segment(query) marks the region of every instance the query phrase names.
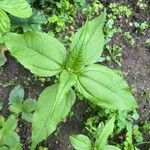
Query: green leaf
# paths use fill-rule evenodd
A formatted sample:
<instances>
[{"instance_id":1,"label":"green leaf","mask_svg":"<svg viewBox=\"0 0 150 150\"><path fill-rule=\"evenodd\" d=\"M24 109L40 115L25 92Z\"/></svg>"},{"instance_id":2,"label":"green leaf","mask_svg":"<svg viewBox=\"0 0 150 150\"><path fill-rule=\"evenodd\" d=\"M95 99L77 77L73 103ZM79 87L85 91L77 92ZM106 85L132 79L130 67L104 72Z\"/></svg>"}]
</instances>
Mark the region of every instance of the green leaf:
<instances>
[{"instance_id":1,"label":"green leaf","mask_svg":"<svg viewBox=\"0 0 150 150\"><path fill-rule=\"evenodd\" d=\"M32 122L33 117L33 113L27 112L22 112L22 119L27 121L28 122Z\"/></svg>"},{"instance_id":2,"label":"green leaf","mask_svg":"<svg viewBox=\"0 0 150 150\"><path fill-rule=\"evenodd\" d=\"M4 145L7 146L13 150L21 150L21 146L19 137L16 133L15 130L17 126L17 121L13 115L11 115L5 122L4 119L1 117L2 120L1 121L3 122L1 127L0 130L0 136L1 142L0 140L0 145Z\"/></svg>"},{"instance_id":3,"label":"green leaf","mask_svg":"<svg viewBox=\"0 0 150 150\"><path fill-rule=\"evenodd\" d=\"M4 137L6 138L2 139L5 141L3 141L5 145L9 146L10 149L15 150L22 150L21 146L20 139L17 133L15 133L15 131L12 132L8 135Z\"/></svg>"},{"instance_id":4,"label":"green leaf","mask_svg":"<svg viewBox=\"0 0 150 150\"><path fill-rule=\"evenodd\" d=\"M6 13L2 10L0 8L0 33L2 33L2 34L9 31L10 29L10 22L9 18Z\"/></svg>"},{"instance_id":5,"label":"green leaf","mask_svg":"<svg viewBox=\"0 0 150 150\"><path fill-rule=\"evenodd\" d=\"M81 134L77 135L70 136L70 141L73 147L77 150L92 150L92 147L90 139L86 136Z\"/></svg>"},{"instance_id":6,"label":"green leaf","mask_svg":"<svg viewBox=\"0 0 150 150\"><path fill-rule=\"evenodd\" d=\"M102 127L99 127L97 132L95 146L99 149L103 149L107 144L107 140L108 138L111 134L113 132L114 126L115 117L112 117L105 125L105 126L101 128Z\"/></svg>"},{"instance_id":7,"label":"green leaf","mask_svg":"<svg viewBox=\"0 0 150 150\"><path fill-rule=\"evenodd\" d=\"M78 91L85 97L97 105L106 107L107 108L113 109L128 110L132 110L136 108L137 106L136 101L132 95L131 91L127 84L120 75L119 75L114 71L104 66L96 64L90 66L83 68L83 69L78 76L78 80L77 87Z\"/></svg>"},{"instance_id":8,"label":"green leaf","mask_svg":"<svg viewBox=\"0 0 150 150\"><path fill-rule=\"evenodd\" d=\"M36 102L36 101L32 99L28 99L24 101L22 107L23 112L33 112L35 108Z\"/></svg>"},{"instance_id":9,"label":"green leaf","mask_svg":"<svg viewBox=\"0 0 150 150\"><path fill-rule=\"evenodd\" d=\"M30 17L32 13L32 10L30 6L26 0L1 0L0 3L0 8L9 13L15 16L23 18Z\"/></svg>"},{"instance_id":10,"label":"green leaf","mask_svg":"<svg viewBox=\"0 0 150 150\"><path fill-rule=\"evenodd\" d=\"M58 88L55 102L52 109L55 110L62 101L63 100L65 95L69 92L71 88L76 82L76 75L72 73L70 73L66 70L63 70L61 74L60 73L59 84Z\"/></svg>"},{"instance_id":11,"label":"green leaf","mask_svg":"<svg viewBox=\"0 0 150 150\"><path fill-rule=\"evenodd\" d=\"M86 23L78 32L77 31L73 37L72 43L71 46L71 51L68 62L68 67L73 69L76 71L77 71L82 68L82 66L91 64L97 62L97 61L101 54L103 49L104 43L104 41L103 28L106 16L106 14L105 12L100 15L100 16L95 19L94 19L91 21L86 22Z\"/></svg>"},{"instance_id":12,"label":"green leaf","mask_svg":"<svg viewBox=\"0 0 150 150\"><path fill-rule=\"evenodd\" d=\"M19 85L15 87L11 92L9 96L9 103L11 104L16 103L19 102L17 103L22 103L22 102L24 98L24 90L22 86L20 85Z\"/></svg>"},{"instance_id":13,"label":"green leaf","mask_svg":"<svg viewBox=\"0 0 150 150\"><path fill-rule=\"evenodd\" d=\"M21 101L19 102L12 102L14 103L9 106L9 110L17 115L22 112L22 105Z\"/></svg>"},{"instance_id":14,"label":"green leaf","mask_svg":"<svg viewBox=\"0 0 150 150\"><path fill-rule=\"evenodd\" d=\"M121 149L115 146L109 145L106 146L102 149L105 150L121 150Z\"/></svg>"},{"instance_id":15,"label":"green leaf","mask_svg":"<svg viewBox=\"0 0 150 150\"><path fill-rule=\"evenodd\" d=\"M27 32L22 35L20 34L7 34L4 38L5 43L8 49L11 53L11 55L15 57L19 62L27 68L33 73L39 76L45 76L43 77L52 76L58 74L63 69L65 60L66 58L66 51L63 45L56 39L49 35L45 33L37 32Z\"/></svg>"},{"instance_id":16,"label":"green leaf","mask_svg":"<svg viewBox=\"0 0 150 150\"><path fill-rule=\"evenodd\" d=\"M41 29L41 24L46 24L47 22L46 18L44 14L38 11L34 11L31 17L29 18L20 18L13 16L9 16L9 17L11 21L11 28L16 29L14 28L22 27L24 32L31 31L40 31Z\"/></svg>"},{"instance_id":17,"label":"green leaf","mask_svg":"<svg viewBox=\"0 0 150 150\"><path fill-rule=\"evenodd\" d=\"M66 117L70 110L75 100L75 94L72 90L64 96L63 100L57 107L57 109L55 106L55 110L52 109L55 103L58 88L58 84L56 84L46 88L40 95L39 99L36 105L35 111L33 116L32 133L32 148L34 149L37 144L49 136L56 128L58 123L64 119Z\"/></svg>"}]
</instances>

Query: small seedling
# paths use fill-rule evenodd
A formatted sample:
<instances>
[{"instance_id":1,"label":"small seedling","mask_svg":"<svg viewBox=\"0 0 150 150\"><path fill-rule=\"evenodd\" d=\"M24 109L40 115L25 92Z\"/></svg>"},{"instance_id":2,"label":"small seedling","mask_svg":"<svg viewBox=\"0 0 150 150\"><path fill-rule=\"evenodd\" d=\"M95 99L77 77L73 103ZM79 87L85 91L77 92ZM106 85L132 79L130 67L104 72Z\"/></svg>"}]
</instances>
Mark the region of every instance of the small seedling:
<instances>
[{"instance_id":1,"label":"small seedling","mask_svg":"<svg viewBox=\"0 0 150 150\"><path fill-rule=\"evenodd\" d=\"M15 130L17 126L17 122L14 116L12 114L11 117L10 115L6 121L3 117L4 116L0 116L0 149L3 150L10 150L8 149L16 150L20 150L21 148L20 140L19 137L15 131Z\"/></svg>"},{"instance_id":2,"label":"small seedling","mask_svg":"<svg viewBox=\"0 0 150 150\"><path fill-rule=\"evenodd\" d=\"M14 114L18 116L20 114L21 114L21 118L27 121L28 122L32 122L33 110L34 112L35 106L35 100L31 99L27 99L24 101L23 102L24 96L24 90L22 86L20 85L19 85L15 87L11 92L9 96L9 107L10 111L14 113Z\"/></svg>"},{"instance_id":3,"label":"small seedling","mask_svg":"<svg viewBox=\"0 0 150 150\"><path fill-rule=\"evenodd\" d=\"M95 132L94 137L95 141L94 142L91 140L86 136L81 134L77 135L74 135L70 137L70 140L73 147L77 150L85 150L83 149L88 150L112 150L110 149L117 150L121 150L121 149L117 147L112 145L108 145L108 141L107 141L109 136L112 134L114 126L115 117L112 117L105 125L105 127L103 123L100 123L96 131Z\"/></svg>"}]
</instances>

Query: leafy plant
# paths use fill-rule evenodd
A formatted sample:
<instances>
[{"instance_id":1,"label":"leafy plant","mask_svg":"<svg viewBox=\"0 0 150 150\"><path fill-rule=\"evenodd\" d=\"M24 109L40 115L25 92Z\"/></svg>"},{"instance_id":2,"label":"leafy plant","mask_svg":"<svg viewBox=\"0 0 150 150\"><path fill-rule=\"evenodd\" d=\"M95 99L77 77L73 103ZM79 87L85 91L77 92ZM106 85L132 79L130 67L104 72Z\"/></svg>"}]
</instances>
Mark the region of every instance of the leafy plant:
<instances>
[{"instance_id":1,"label":"leafy plant","mask_svg":"<svg viewBox=\"0 0 150 150\"><path fill-rule=\"evenodd\" d=\"M5 11L11 14L11 15L19 17L24 18L30 17L32 13L32 11L29 5L26 0L1 0L0 3L0 33L2 34L8 32L10 29L10 22L9 18L5 12Z\"/></svg>"},{"instance_id":2,"label":"leafy plant","mask_svg":"<svg viewBox=\"0 0 150 150\"><path fill-rule=\"evenodd\" d=\"M24 32L31 31L41 31L41 24L45 24L47 23L46 16L42 13L38 11L34 10L32 15L28 18L20 18L12 16L10 16L11 24L12 24L12 28L15 29L20 27L22 28Z\"/></svg>"},{"instance_id":3,"label":"leafy plant","mask_svg":"<svg viewBox=\"0 0 150 150\"><path fill-rule=\"evenodd\" d=\"M86 136L81 134L77 135L74 135L70 137L70 140L73 147L77 150L108 150L112 149L115 150L119 150L121 149L112 145L108 145L108 141L107 143L108 138L111 134L113 132L115 117L112 117L105 125L105 127L103 124L99 124L99 126L97 130L95 132L95 137L94 135L95 140L94 142L90 141L90 139Z\"/></svg>"},{"instance_id":4,"label":"leafy plant","mask_svg":"<svg viewBox=\"0 0 150 150\"><path fill-rule=\"evenodd\" d=\"M33 112L35 108L35 101L32 99L27 99L24 101L23 102L24 96L24 90L22 86L20 85L19 85L15 87L11 92L9 96L9 108L11 112L15 113L15 115L17 115L21 114L22 119L27 120L25 121L31 122L32 120Z\"/></svg>"},{"instance_id":5,"label":"leafy plant","mask_svg":"<svg viewBox=\"0 0 150 150\"><path fill-rule=\"evenodd\" d=\"M4 65L7 60L5 57L3 49L1 49L1 43L4 43L3 38L3 34L4 34L10 31L10 20L7 14L8 13L14 16L20 17L23 18L30 17L32 13L32 10L29 5L26 1L27 0L1 0L0 3L0 66Z\"/></svg>"},{"instance_id":6,"label":"leafy plant","mask_svg":"<svg viewBox=\"0 0 150 150\"><path fill-rule=\"evenodd\" d=\"M14 116L12 115L6 120L2 117L4 116L0 116L0 149L3 150L14 150L19 149L17 150L21 149L21 146L19 137L15 131L15 130L17 126L17 122Z\"/></svg>"},{"instance_id":7,"label":"leafy plant","mask_svg":"<svg viewBox=\"0 0 150 150\"><path fill-rule=\"evenodd\" d=\"M119 45L114 44L112 45L108 45L107 44L106 49L109 53L109 54L106 58L106 60L111 61L113 61L117 63L119 67L120 65L121 67L121 60L122 62L121 58L123 49L123 47Z\"/></svg>"},{"instance_id":8,"label":"leafy plant","mask_svg":"<svg viewBox=\"0 0 150 150\"><path fill-rule=\"evenodd\" d=\"M102 52L103 48L105 42L103 32L103 26L105 22L105 18L106 14L102 13L100 16L91 21L86 22L85 25L76 32L72 38L72 41L69 53L68 55L67 52L63 44L53 37L45 33L37 32L29 32L21 34L10 33L4 36L5 43L11 54L13 56L23 65L27 68L33 73L39 76L48 77L53 76L59 74L59 83L46 88L41 94L38 101L36 106L35 111L33 118L32 133L32 148L35 148L36 144L37 144L43 140L56 129L57 124L66 117L72 106L75 100L75 93L72 89L73 85L78 92L82 94L85 98L92 102L96 105L112 109L129 110L135 109L137 105L135 100L131 93L131 91L127 84L119 74L112 70L107 67L101 65L95 64Z\"/></svg>"},{"instance_id":9,"label":"leafy plant","mask_svg":"<svg viewBox=\"0 0 150 150\"><path fill-rule=\"evenodd\" d=\"M150 25L149 24L147 21L145 21L141 23L137 22L134 22L134 25L137 29L138 31L139 29L140 33L145 34L145 30L149 28Z\"/></svg>"}]
</instances>

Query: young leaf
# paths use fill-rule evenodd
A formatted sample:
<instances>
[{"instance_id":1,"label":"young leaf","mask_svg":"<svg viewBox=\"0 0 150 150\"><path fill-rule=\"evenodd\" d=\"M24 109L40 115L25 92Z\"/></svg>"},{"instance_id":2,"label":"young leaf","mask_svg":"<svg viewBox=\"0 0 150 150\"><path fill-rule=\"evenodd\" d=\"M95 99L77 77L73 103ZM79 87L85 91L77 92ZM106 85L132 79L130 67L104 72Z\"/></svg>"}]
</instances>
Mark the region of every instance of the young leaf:
<instances>
[{"instance_id":1,"label":"young leaf","mask_svg":"<svg viewBox=\"0 0 150 150\"><path fill-rule=\"evenodd\" d=\"M23 102L22 110L25 112L33 112L35 108L36 103L35 100L32 99L28 99Z\"/></svg>"},{"instance_id":2,"label":"young leaf","mask_svg":"<svg viewBox=\"0 0 150 150\"><path fill-rule=\"evenodd\" d=\"M0 33L2 33L2 34L9 31L10 29L10 22L9 18L5 12L1 9L0 10Z\"/></svg>"},{"instance_id":3,"label":"young leaf","mask_svg":"<svg viewBox=\"0 0 150 150\"><path fill-rule=\"evenodd\" d=\"M7 34L4 38L5 43L8 49L15 58L23 65L27 68L33 73L39 76L45 76L43 77L51 76L55 75L61 71L63 67L65 59L66 59L66 51L63 45L56 39L45 33L37 32L27 32L22 35L20 34Z\"/></svg>"},{"instance_id":4,"label":"young leaf","mask_svg":"<svg viewBox=\"0 0 150 150\"><path fill-rule=\"evenodd\" d=\"M23 119L29 122L32 122L33 114L32 112L35 110L36 103L35 100L29 99L28 99L24 101L22 105L22 119Z\"/></svg>"},{"instance_id":5,"label":"young leaf","mask_svg":"<svg viewBox=\"0 0 150 150\"><path fill-rule=\"evenodd\" d=\"M21 148L21 144L19 143L20 139L19 141L19 136L16 134L14 130L15 130L17 126L17 122L14 116L11 115L5 122L3 122L2 128L0 130L0 134L1 144L3 145L7 145L9 148L16 149L20 150Z\"/></svg>"},{"instance_id":6,"label":"young leaf","mask_svg":"<svg viewBox=\"0 0 150 150\"><path fill-rule=\"evenodd\" d=\"M24 90L22 86L20 85L19 85L15 87L11 92L9 96L9 100L10 104L13 104L15 102L22 102L24 98Z\"/></svg>"},{"instance_id":7,"label":"young leaf","mask_svg":"<svg viewBox=\"0 0 150 150\"><path fill-rule=\"evenodd\" d=\"M73 90L66 94L60 104L56 107L55 106L55 110L52 109L55 103L58 88L58 84L56 84L46 88L40 95L39 99L36 105L35 111L33 116L32 135L32 148L34 149L39 142L40 142L49 136L56 128L58 123L64 119L66 117L70 110L75 100L75 94Z\"/></svg>"},{"instance_id":8,"label":"young leaf","mask_svg":"<svg viewBox=\"0 0 150 150\"><path fill-rule=\"evenodd\" d=\"M29 112L22 112L22 114L21 118L26 121L31 123L33 118L33 113Z\"/></svg>"},{"instance_id":9,"label":"young leaf","mask_svg":"<svg viewBox=\"0 0 150 150\"><path fill-rule=\"evenodd\" d=\"M14 114L19 114L22 110L22 102L24 98L24 90L22 86L20 85L19 85L15 87L11 92L9 96L9 102L10 106L9 107L10 111L16 113Z\"/></svg>"},{"instance_id":10,"label":"young leaf","mask_svg":"<svg viewBox=\"0 0 150 150\"><path fill-rule=\"evenodd\" d=\"M115 117L112 117L105 125L104 127L98 129L96 139L95 146L99 149L104 149L104 148L107 144L107 140L109 136L110 136L113 131L114 125Z\"/></svg>"},{"instance_id":11,"label":"young leaf","mask_svg":"<svg viewBox=\"0 0 150 150\"><path fill-rule=\"evenodd\" d=\"M80 73L78 76L78 81L77 88L80 93L92 102L96 104L96 105L103 106L107 108L113 109L128 110L132 110L136 108L137 106L136 102L134 98L131 93L131 91L128 86L126 82L124 81L122 77L112 70L107 67L102 66L97 64L95 64L84 68Z\"/></svg>"},{"instance_id":12,"label":"young leaf","mask_svg":"<svg viewBox=\"0 0 150 150\"><path fill-rule=\"evenodd\" d=\"M86 22L86 23L78 32L77 31L73 37L72 43L71 46L71 52L69 56L68 65L68 67L73 69L76 71L78 71L82 66L91 64L96 62L100 56L100 55L102 52L104 44L103 26L105 21L106 14L105 12L100 15L100 16L95 19L94 19L91 21Z\"/></svg>"},{"instance_id":13,"label":"young leaf","mask_svg":"<svg viewBox=\"0 0 150 150\"><path fill-rule=\"evenodd\" d=\"M61 74L60 75L59 83L57 93L55 102L52 109L55 110L55 106L57 108L58 106L64 98L65 95L69 92L71 88L76 82L76 75L72 73L70 73L66 70L63 70Z\"/></svg>"},{"instance_id":14,"label":"young leaf","mask_svg":"<svg viewBox=\"0 0 150 150\"><path fill-rule=\"evenodd\" d=\"M15 16L23 18L30 17L32 13L32 10L30 6L26 0L1 0L0 3L0 8L9 13Z\"/></svg>"},{"instance_id":15,"label":"young leaf","mask_svg":"<svg viewBox=\"0 0 150 150\"><path fill-rule=\"evenodd\" d=\"M70 141L73 147L77 150L92 150L92 145L90 140L87 136L80 134L78 135L76 135L70 136Z\"/></svg>"}]
</instances>

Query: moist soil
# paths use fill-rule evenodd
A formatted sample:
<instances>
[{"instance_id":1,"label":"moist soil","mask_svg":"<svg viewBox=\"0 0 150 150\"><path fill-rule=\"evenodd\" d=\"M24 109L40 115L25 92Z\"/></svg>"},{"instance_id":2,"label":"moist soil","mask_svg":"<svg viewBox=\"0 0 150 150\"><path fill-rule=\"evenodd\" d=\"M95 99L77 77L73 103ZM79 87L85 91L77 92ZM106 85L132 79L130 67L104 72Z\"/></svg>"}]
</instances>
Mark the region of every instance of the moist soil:
<instances>
[{"instance_id":1,"label":"moist soil","mask_svg":"<svg viewBox=\"0 0 150 150\"><path fill-rule=\"evenodd\" d=\"M118 22L118 25L125 31L131 31L132 35L136 41L136 43L133 47L125 38L123 38L121 34L117 34L112 40L112 43L120 45L121 44L124 48L122 56L122 65L120 69L123 71L125 79L126 79L131 87L135 89L135 96L137 99L139 106L138 111L140 115L139 124L143 124L145 120L150 120L150 116L149 112L150 106L150 97L148 97L148 92L150 92L150 47L145 44L146 39L150 38L150 29L147 29L143 35L134 28L129 22L140 21L141 22L146 20L150 22L150 12L141 12L135 7L135 1L126 1L126 4L130 4L133 8L133 13L132 17L128 18L129 20L128 24L125 21L126 18L122 17ZM0 98L3 102L3 108L1 112L2 116L8 117L10 113L8 109L8 99L10 91L15 87L13 86L20 84L24 86L25 92L25 97L27 98L31 97L37 99L41 91L47 86L51 85L55 80L46 81L42 82L41 79L32 74L7 53L6 56L8 60L6 64L0 69ZM49 150L71 150L73 149L69 143L69 135L79 133L81 133L84 125L84 121L88 118L89 114L85 111L88 107L88 103L84 101L77 100L75 104L72 109L74 113L73 117L69 117L61 123L55 133L48 137L48 139L42 142L40 145L47 146ZM20 119L19 118L17 131L19 135L20 135L24 150L28 150L31 138L31 124L27 123ZM141 150L149 150L150 145L146 144L140 147ZM150 138L147 133L143 133L145 141L149 140ZM111 67L114 66L113 63L108 65ZM109 1L105 1L105 5L107 5Z\"/></svg>"}]
</instances>

